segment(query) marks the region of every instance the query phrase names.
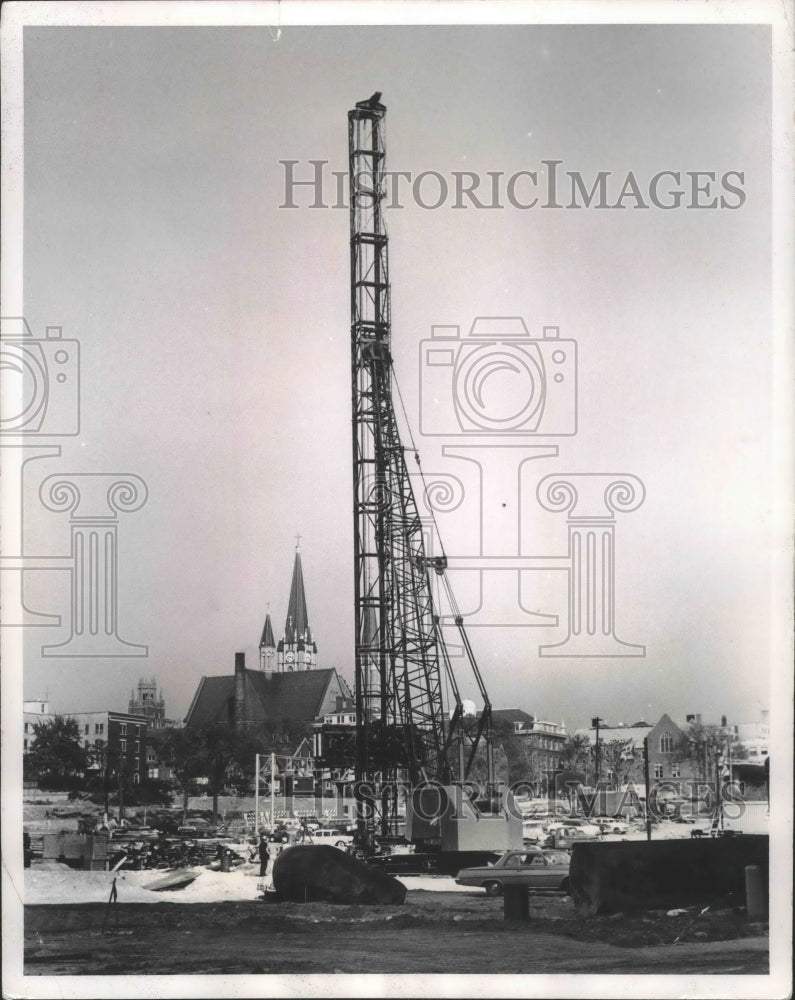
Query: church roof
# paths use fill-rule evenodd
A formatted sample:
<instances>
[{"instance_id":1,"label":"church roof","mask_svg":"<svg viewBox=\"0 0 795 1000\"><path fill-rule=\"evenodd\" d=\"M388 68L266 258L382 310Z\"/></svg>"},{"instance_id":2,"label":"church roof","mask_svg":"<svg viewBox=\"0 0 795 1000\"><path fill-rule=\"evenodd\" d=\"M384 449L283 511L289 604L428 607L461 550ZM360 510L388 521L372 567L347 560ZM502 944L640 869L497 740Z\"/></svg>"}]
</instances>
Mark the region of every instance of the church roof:
<instances>
[{"instance_id":1,"label":"church roof","mask_svg":"<svg viewBox=\"0 0 795 1000\"><path fill-rule=\"evenodd\" d=\"M632 741L634 748L642 748L644 741L647 737L652 739L665 730L669 731L674 738L681 736L682 730L667 714L663 714L658 722L654 726L642 721L639 725L627 726L606 726L600 727L599 736L601 743ZM592 729L578 729L576 733L587 736L592 746L596 741L596 730Z\"/></svg>"},{"instance_id":2,"label":"church roof","mask_svg":"<svg viewBox=\"0 0 795 1000\"><path fill-rule=\"evenodd\" d=\"M301 722L311 722L320 714L327 689L336 671L332 668L286 673L266 673L256 670L245 670L246 698L246 722L279 724L286 720ZM186 725L197 726L231 722L236 678L231 674L226 676L206 676L202 678L186 718Z\"/></svg>"},{"instance_id":3,"label":"church roof","mask_svg":"<svg viewBox=\"0 0 795 1000\"><path fill-rule=\"evenodd\" d=\"M532 729L536 720L530 715L523 710L515 708L509 709L492 709L492 718L496 720L503 720L512 723L521 722L525 728Z\"/></svg>"},{"instance_id":4,"label":"church roof","mask_svg":"<svg viewBox=\"0 0 795 1000\"><path fill-rule=\"evenodd\" d=\"M300 552L296 550L290 594L285 629L285 639L289 642L294 642L298 637L312 642L311 632L309 626Z\"/></svg>"},{"instance_id":5,"label":"church roof","mask_svg":"<svg viewBox=\"0 0 795 1000\"><path fill-rule=\"evenodd\" d=\"M275 648L276 646L269 612L266 617L260 642L260 647Z\"/></svg>"}]
</instances>

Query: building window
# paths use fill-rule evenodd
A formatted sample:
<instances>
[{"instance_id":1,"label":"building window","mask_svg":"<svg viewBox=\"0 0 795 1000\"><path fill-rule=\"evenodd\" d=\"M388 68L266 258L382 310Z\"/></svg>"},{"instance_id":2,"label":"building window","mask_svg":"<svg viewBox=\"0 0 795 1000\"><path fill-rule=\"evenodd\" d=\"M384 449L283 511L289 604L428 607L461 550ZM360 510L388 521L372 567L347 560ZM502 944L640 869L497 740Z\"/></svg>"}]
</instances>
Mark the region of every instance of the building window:
<instances>
[{"instance_id":1,"label":"building window","mask_svg":"<svg viewBox=\"0 0 795 1000\"><path fill-rule=\"evenodd\" d=\"M120 748L121 752L126 752L127 742L125 739L121 739L120 742Z\"/></svg>"},{"instance_id":2,"label":"building window","mask_svg":"<svg viewBox=\"0 0 795 1000\"><path fill-rule=\"evenodd\" d=\"M133 780L133 784L138 784L140 780L140 775L137 770L133 773L132 780Z\"/></svg>"},{"instance_id":3,"label":"building window","mask_svg":"<svg viewBox=\"0 0 795 1000\"><path fill-rule=\"evenodd\" d=\"M29 731L29 724L30 723L26 722L24 724L24 731L26 735Z\"/></svg>"},{"instance_id":4,"label":"building window","mask_svg":"<svg viewBox=\"0 0 795 1000\"><path fill-rule=\"evenodd\" d=\"M125 736L127 732L127 724L125 723L120 723L120 735Z\"/></svg>"},{"instance_id":5,"label":"building window","mask_svg":"<svg viewBox=\"0 0 795 1000\"><path fill-rule=\"evenodd\" d=\"M671 778L681 778L681 766L677 763L673 763L671 766Z\"/></svg>"},{"instance_id":6,"label":"building window","mask_svg":"<svg viewBox=\"0 0 795 1000\"><path fill-rule=\"evenodd\" d=\"M84 728L84 732L86 736L89 732L89 725L90 724L86 723Z\"/></svg>"},{"instance_id":7,"label":"building window","mask_svg":"<svg viewBox=\"0 0 795 1000\"><path fill-rule=\"evenodd\" d=\"M28 741L26 738L24 741L24 752L27 752L28 748Z\"/></svg>"},{"instance_id":8,"label":"building window","mask_svg":"<svg viewBox=\"0 0 795 1000\"><path fill-rule=\"evenodd\" d=\"M140 725L136 725L136 735L138 736L140 735L141 727Z\"/></svg>"},{"instance_id":9,"label":"building window","mask_svg":"<svg viewBox=\"0 0 795 1000\"><path fill-rule=\"evenodd\" d=\"M673 753L673 738L669 731L665 731L660 738L660 753Z\"/></svg>"},{"instance_id":10,"label":"building window","mask_svg":"<svg viewBox=\"0 0 795 1000\"><path fill-rule=\"evenodd\" d=\"M662 762L654 762L654 778L659 779L663 778L663 766Z\"/></svg>"}]
</instances>

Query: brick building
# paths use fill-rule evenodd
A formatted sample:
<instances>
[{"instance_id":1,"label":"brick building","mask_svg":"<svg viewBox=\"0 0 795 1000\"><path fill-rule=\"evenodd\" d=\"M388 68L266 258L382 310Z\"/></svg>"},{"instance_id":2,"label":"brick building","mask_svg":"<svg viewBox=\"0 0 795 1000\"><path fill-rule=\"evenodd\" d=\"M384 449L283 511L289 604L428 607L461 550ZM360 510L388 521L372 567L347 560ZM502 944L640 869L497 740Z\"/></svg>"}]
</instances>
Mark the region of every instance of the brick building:
<instances>
[{"instance_id":1,"label":"brick building","mask_svg":"<svg viewBox=\"0 0 795 1000\"><path fill-rule=\"evenodd\" d=\"M118 775L120 769L136 784L146 776L145 747L147 716L109 711L72 713L68 716L77 720L83 746L94 751L104 751L89 769L96 772L102 769L104 763L111 773Z\"/></svg>"},{"instance_id":2,"label":"brick building","mask_svg":"<svg viewBox=\"0 0 795 1000\"><path fill-rule=\"evenodd\" d=\"M32 747L35 742L35 725L51 721L56 716L50 712L48 701L41 699L38 700L23 701L23 753L27 753Z\"/></svg>"},{"instance_id":3,"label":"brick building","mask_svg":"<svg viewBox=\"0 0 795 1000\"><path fill-rule=\"evenodd\" d=\"M692 763L683 757L682 745L686 737L684 731L667 714L663 714L657 723L637 722L630 726L612 726L600 724L598 731L601 780L608 781L615 779L630 778L636 782L643 779L644 757L644 741L648 739L649 774L652 781L669 780L688 780L698 777ZM615 769L610 766L610 748L622 743L627 743L621 766ZM597 729L593 726L589 729L576 731L587 736L596 753Z\"/></svg>"},{"instance_id":4,"label":"brick building","mask_svg":"<svg viewBox=\"0 0 795 1000\"><path fill-rule=\"evenodd\" d=\"M493 709L492 716L494 723L501 721L511 724L514 732L523 741L530 779L536 780L558 769L561 749L569 736L564 725L541 720L520 709Z\"/></svg>"}]
</instances>

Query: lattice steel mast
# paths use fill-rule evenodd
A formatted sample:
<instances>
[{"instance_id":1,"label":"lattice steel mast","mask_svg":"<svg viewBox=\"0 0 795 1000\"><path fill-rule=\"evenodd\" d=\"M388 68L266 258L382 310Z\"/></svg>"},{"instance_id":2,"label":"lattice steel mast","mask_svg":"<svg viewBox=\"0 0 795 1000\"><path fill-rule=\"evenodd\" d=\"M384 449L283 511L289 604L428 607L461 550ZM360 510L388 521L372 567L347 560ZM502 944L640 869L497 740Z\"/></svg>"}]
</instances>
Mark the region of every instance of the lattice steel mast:
<instances>
[{"instance_id":1,"label":"lattice steel mast","mask_svg":"<svg viewBox=\"0 0 795 1000\"><path fill-rule=\"evenodd\" d=\"M446 783L451 778L445 739L440 665L430 587L425 562L423 527L412 490L393 407L390 342L390 291L388 271L388 240L384 220L385 177L384 108L377 94L348 112L349 138L352 386L355 567L357 740L355 769L357 780L393 782L404 774L413 785L427 776ZM395 832L396 802L383 801L382 833Z\"/></svg>"}]
</instances>

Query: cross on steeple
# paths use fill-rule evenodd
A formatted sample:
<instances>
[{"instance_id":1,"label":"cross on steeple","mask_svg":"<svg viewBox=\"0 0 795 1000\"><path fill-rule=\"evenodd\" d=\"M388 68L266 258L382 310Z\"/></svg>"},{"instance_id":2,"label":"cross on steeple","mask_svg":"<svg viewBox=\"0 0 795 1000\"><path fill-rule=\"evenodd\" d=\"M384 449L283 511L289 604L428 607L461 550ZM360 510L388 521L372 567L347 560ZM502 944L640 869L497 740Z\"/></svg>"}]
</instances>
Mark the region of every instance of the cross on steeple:
<instances>
[{"instance_id":1,"label":"cross on steeple","mask_svg":"<svg viewBox=\"0 0 795 1000\"><path fill-rule=\"evenodd\" d=\"M296 551L300 551L300 544L301 536L300 534L296 534Z\"/></svg>"}]
</instances>

